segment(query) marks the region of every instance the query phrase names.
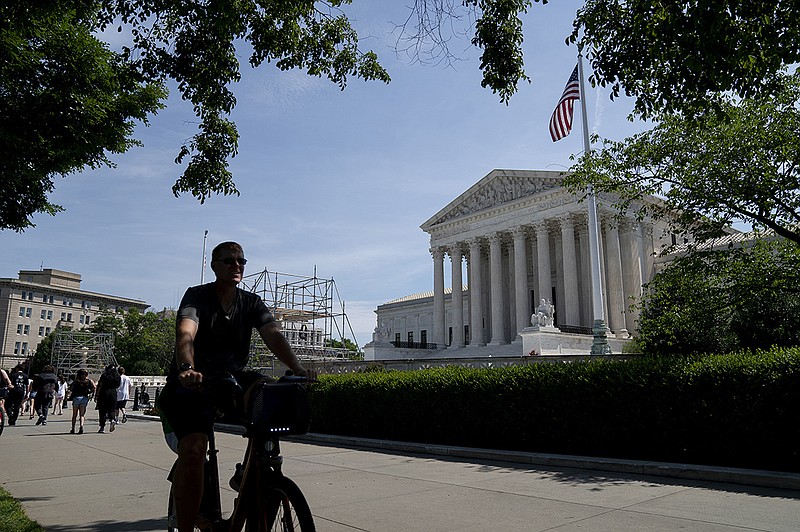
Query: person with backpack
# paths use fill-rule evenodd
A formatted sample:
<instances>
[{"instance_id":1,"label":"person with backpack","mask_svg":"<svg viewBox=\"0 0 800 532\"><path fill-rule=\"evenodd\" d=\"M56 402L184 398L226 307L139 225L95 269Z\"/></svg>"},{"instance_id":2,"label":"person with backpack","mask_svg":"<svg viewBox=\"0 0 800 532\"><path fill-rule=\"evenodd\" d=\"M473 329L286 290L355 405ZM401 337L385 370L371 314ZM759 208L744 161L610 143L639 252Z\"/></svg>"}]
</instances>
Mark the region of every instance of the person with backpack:
<instances>
[{"instance_id":1,"label":"person with backpack","mask_svg":"<svg viewBox=\"0 0 800 532\"><path fill-rule=\"evenodd\" d=\"M6 408L9 420L8 425L15 426L23 403L27 399L29 378L25 372L22 365L18 364L12 371L9 376L13 386L9 392Z\"/></svg>"},{"instance_id":2,"label":"person with backpack","mask_svg":"<svg viewBox=\"0 0 800 532\"><path fill-rule=\"evenodd\" d=\"M95 392L95 384L88 376L88 371L82 368L78 370L75 378L71 383L67 392L67 398L71 400L73 405L72 426L69 434L75 434L75 429L76 421L79 420L79 435L84 433L85 415L89 400Z\"/></svg>"},{"instance_id":3,"label":"person with backpack","mask_svg":"<svg viewBox=\"0 0 800 532\"><path fill-rule=\"evenodd\" d=\"M109 365L98 380L95 398L99 412L99 433L104 433L106 421L110 424L109 432L114 432L116 425L116 419L117 391L120 385L120 375L115 365Z\"/></svg>"},{"instance_id":4,"label":"person with backpack","mask_svg":"<svg viewBox=\"0 0 800 532\"><path fill-rule=\"evenodd\" d=\"M49 364L44 367L42 372L34 377L34 387L36 388L35 409L39 417L35 425L46 425L48 412L56 393L58 384L58 380L55 374L55 368Z\"/></svg>"}]
</instances>

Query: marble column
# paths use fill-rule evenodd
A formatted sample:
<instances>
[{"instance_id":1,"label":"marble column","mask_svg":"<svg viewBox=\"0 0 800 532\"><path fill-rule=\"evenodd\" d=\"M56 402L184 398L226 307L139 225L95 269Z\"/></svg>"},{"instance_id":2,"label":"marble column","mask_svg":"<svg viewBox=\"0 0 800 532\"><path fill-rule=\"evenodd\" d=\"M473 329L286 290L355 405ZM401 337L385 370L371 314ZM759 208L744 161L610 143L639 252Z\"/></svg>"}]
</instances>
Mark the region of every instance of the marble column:
<instances>
[{"instance_id":1,"label":"marble column","mask_svg":"<svg viewBox=\"0 0 800 532\"><path fill-rule=\"evenodd\" d=\"M481 240L474 238L469 241L468 283L470 298L470 345L486 346L483 324L482 277Z\"/></svg>"},{"instance_id":2,"label":"marble column","mask_svg":"<svg viewBox=\"0 0 800 532\"><path fill-rule=\"evenodd\" d=\"M643 246L642 244L644 270L643 271L643 283L647 283L651 281L654 274L655 248L653 233L653 226L652 222L646 219L642 224L642 234Z\"/></svg>"},{"instance_id":3,"label":"marble column","mask_svg":"<svg viewBox=\"0 0 800 532\"><path fill-rule=\"evenodd\" d=\"M530 307L528 286L526 232L525 227L517 227L512 231L514 252L514 279L516 324L517 332L529 326L531 313Z\"/></svg>"},{"instance_id":4,"label":"marble column","mask_svg":"<svg viewBox=\"0 0 800 532\"><path fill-rule=\"evenodd\" d=\"M538 268L538 286L539 300L543 299L552 300L552 295L551 265L550 260L549 231L546 221L542 220L534 224L537 242ZM536 301L534 307L537 307L540 301Z\"/></svg>"},{"instance_id":5,"label":"marble column","mask_svg":"<svg viewBox=\"0 0 800 532\"><path fill-rule=\"evenodd\" d=\"M490 269L491 291L491 310L492 314L491 325L491 340L489 345L501 345L509 343L504 337L505 323L505 318L504 314L505 300L503 289L502 246L502 233L493 233L488 236L490 247Z\"/></svg>"},{"instance_id":6,"label":"marble column","mask_svg":"<svg viewBox=\"0 0 800 532\"><path fill-rule=\"evenodd\" d=\"M591 266L589 254L589 238L588 225L585 221L579 227L578 232L580 255L580 287L581 325L585 327L591 327L594 321L592 305L592 301Z\"/></svg>"},{"instance_id":7,"label":"marble column","mask_svg":"<svg viewBox=\"0 0 800 532\"><path fill-rule=\"evenodd\" d=\"M452 263L452 291L451 295L452 323L453 335L451 347L461 348L465 347L464 334L463 303L462 262L462 250L460 242L450 246L449 251Z\"/></svg>"},{"instance_id":8,"label":"marble column","mask_svg":"<svg viewBox=\"0 0 800 532\"><path fill-rule=\"evenodd\" d=\"M604 223L606 246L606 281L609 327L618 336L627 336L627 331L625 317L622 271L619 233L616 220L610 219Z\"/></svg>"},{"instance_id":9,"label":"marble column","mask_svg":"<svg viewBox=\"0 0 800 532\"><path fill-rule=\"evenodd\" d=\"M559 219L561 228L562 238L563 271L564 279L564 317L561 323L567 325L580 325L578 282L575 243L575 236L574 223L570 215L565 215Z\"/></svg>"},{"instance_id":10,"label":"marble column","mask_svg":"<svg viewBox=\"0 0 800 532\"><path fill-rule=\"evenodd\" d=\"M441 248L434 248L430 250L434 261L434 307L432 339L440 349L445 346L445 316L444 293L444 268L443 264L444 252Z\"/></svg>"},{"instance_id":11,"label":"marble column","mask_svg":"<svg viewBox=\"0 0 800 532\"><path fill-rule=\"evenodd\" d=\"M624 220L620 226L620 240L623 275L623 292L625 299L627 330L632 331L636 329L639 317L638 309L627 311L630 307L640 302L642 291L643 265L641 249L641 237L640 224L633 220Z\"/></svg>"}]
</instances>

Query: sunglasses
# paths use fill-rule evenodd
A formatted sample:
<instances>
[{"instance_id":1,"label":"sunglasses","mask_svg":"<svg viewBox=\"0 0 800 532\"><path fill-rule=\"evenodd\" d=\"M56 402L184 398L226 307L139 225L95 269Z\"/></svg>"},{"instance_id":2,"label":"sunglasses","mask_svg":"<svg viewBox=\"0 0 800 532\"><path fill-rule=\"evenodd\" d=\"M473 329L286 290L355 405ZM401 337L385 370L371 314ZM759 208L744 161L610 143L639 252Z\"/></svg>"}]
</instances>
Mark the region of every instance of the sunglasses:
<instances>
[{"instance_id":1,"label":"sunglasses","mask_svg":"<svg viewBox=\"0 0 800 532\"><path fill-rule=\"evenodd\" d=\"M231 265L238 263L238 265L243 266L247 264L247 259L243 258L238 258L229 257L222 259L218 259L218 261L230 266Z\"/></svg>"}]
</instances>

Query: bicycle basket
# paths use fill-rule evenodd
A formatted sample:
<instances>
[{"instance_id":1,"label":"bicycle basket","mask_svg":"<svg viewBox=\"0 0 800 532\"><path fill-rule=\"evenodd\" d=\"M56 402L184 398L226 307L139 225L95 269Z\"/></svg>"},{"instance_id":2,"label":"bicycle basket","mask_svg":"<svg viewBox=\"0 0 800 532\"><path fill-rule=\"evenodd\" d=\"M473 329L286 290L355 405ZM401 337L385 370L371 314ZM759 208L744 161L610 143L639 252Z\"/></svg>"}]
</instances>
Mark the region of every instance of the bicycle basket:
<instances>
[{"instance_id":1,"label":"bicycle basket","mask_svg":"<svg viewBox=\"0 0 800 532\"><path fill-rule=\"evenodd\" d=\"M253 396L250 409L252 426L255 431L268 434L291 435L307 434L310 424L310 412L307 393L302 385L295 383L263 383L258 387Z\"/></svg>"}]
</instances>

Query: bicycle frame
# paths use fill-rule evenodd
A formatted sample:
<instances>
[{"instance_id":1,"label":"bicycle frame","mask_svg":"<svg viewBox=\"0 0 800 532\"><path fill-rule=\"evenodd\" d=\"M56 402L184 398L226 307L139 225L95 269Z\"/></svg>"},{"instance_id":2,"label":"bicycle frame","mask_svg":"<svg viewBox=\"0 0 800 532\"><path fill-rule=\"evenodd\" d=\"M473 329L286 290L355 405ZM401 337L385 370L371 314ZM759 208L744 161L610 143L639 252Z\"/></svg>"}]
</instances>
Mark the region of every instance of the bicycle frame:
<instances>
[{"instance_id":1,"label":"bicycle frame","mask_svg":"<svg viewBox=\"0 0 800 532\"><path fill-rule=\"evenodd\" d=\"M208 459L205 465L204 478L204 492L198 520L203 522L204 529L216 532L227 532L243 530L248 510L252 510L258 502L257 498L261 492L258 485L259 473L261 473L262 488L267 488L275 483L274 478L282 477L280 447L278 436L266 438L252 434L244 427L224 424L215 424L215 432L210 433L207 453ZM248 444L244 454L243 473L238 496L234 500L234 508L230 516L225 520L222 515L222 496L220 485L218 451L215 441L215 434L217 427L224 428L224 432L240 434L248 439Z\"/></svg>"},{"instance_id":2,"label":"bicycle frame","mask_svg":"<svg viewBox=\"0 0 800 532\"><path fill-rule=\"evenodd\" d=\"M195 526L204 532L232 532L242 530L246 522L249 531L255 525L259 531L272 526L277 514L280 514L279 522L292 527L294 518L299 519L299 528L305 530L314 530L313 520L308 505L298 487L281 473L283 459L280 453L280 436L285 433L301 433L308 428L301 422L293 424L282 417L280 422L275 427L249 422L238 424L216 423L208 438L207 460L204 467L204 489L200 509ZM224 519L222 513L222 495L220 487L219 464L215 435L217 431L241 435L248 440L242 463L243 472L233 510L228 518ZM277 383L271 383L269 395L260 397L271 404L275 401L280 404L279 399L289 397L289 407L297 400L290 387L273 388ZM280 417L280 412L267 411L267 415ZM171 480L175 469L174 465L167 479ZM274 493L283 493L282 497L274 498ZM272 392L284 394L276 397ZM264 413L256 408L255 413ZM174 501L170 499L170 510Z\"/></svg>"}]
</instances>

